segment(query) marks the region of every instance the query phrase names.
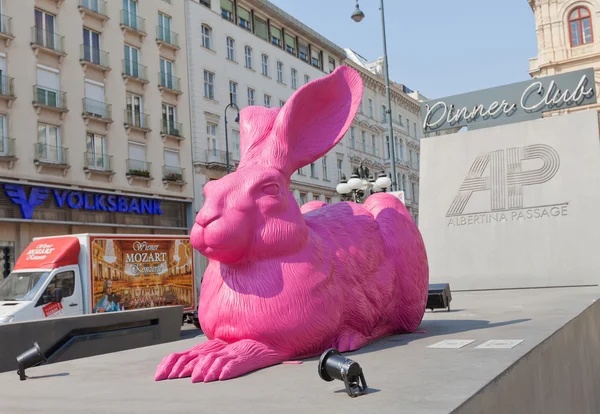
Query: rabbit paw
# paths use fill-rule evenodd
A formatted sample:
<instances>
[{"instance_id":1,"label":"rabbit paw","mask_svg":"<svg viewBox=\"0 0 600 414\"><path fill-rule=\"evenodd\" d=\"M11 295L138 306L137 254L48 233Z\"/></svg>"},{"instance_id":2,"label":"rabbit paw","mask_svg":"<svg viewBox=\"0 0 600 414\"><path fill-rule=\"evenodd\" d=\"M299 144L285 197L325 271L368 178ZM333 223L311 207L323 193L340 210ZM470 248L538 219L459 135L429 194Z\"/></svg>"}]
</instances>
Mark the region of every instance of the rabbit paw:
<instances>
[{"instance_id":1,"label":"rabbit paw","mask_svg":"<svg viewBox=\"0 0 600 414\"><path fill-rule=\"evenodd\" d=\"M226 347L228 343L218 340L209 340L198 345L186 351L173 353L164 358L157 368L155 375L155 380L158 381L166 379L178 378L188 376L191 374L191 369L187 375L182 375L187 372L186 368L191 361L196 361L198 357L205 355L209 353L218 351Z\"/></svg>"},{"instance_id":2,"label":"rabbit paw","mask_svg":"<svg viewBox=\"0 0 600 414\"><path fill-rule=\"evenodd\" d=\"M356 331L348 331L340 334L337 340L337 345L335 346L340 352L344 352L353 351L362 347L369 343L368 338Z\"/></svg>"},{"instance_id":3,"label":"rabbit paw","mask_svg":"<svg viewBox=\"0 0 600 414\"><path fill-rule=\"evenodd\" d=\"M191 373L192 382L209 382L217 380L224 380L234 378L255 370L279 363L285 360L284 356L278 352L261 343L251 340L242 340L228 345L223 348L214 351L201 353L187 364L183 373L187 374Z\"/></svg>"}]
</instances>

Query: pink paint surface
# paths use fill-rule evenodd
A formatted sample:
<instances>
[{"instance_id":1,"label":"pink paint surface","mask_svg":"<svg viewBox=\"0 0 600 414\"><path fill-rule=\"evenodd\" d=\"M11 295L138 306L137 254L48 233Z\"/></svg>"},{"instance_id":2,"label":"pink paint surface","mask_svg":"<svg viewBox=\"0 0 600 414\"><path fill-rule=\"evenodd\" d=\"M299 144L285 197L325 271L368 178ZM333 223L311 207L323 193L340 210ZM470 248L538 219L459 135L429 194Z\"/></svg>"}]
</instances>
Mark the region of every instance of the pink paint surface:
<instances>
[{"instance_id":1,"label":"pink paint surface","mask_svg":"<svg viewBox=\"0 0 600 414\"><path fill-rule=\"evenodd\" d=\"M364 86L359 73L346 66L341 66L330 75L311 82L298 90L281 110L247 106L240 114L242 159L237 171L204 186L205 202L196 219L190 238L194 248L210 260L202 282L199 310L200 325L209 340L188 350L168 355L157 368L155 379L190 377L194 383L230 379L267 366L318 355L332 346L342 352L355 350L388 334L414 332L424 316L428 287L428 269L426 252L419 230L402 202L390 194L380 193L370 196L363 205L346 202L329 205L322 202L310 202L299 208L289 188L292 172L326 155L342 138L357 113Z\"/></svg>"}]
</instances>

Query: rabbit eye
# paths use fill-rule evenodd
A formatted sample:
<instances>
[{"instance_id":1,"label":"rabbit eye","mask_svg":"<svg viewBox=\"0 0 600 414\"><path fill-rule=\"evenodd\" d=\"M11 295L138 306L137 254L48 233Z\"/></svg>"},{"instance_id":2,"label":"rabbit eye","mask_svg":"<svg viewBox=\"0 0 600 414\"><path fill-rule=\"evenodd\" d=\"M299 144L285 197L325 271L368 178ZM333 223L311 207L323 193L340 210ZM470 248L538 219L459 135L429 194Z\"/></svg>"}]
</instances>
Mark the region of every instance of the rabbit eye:
<instances>
[{"instance_id":1,"label":"rabbit eye","mask_svg":"<svg viewBox=\"0 0 600 414\"><path fill-rule=\"evenodd\" d=\"M277 195L279 191L279 188L277 184L271 184L264 186L262 189L263 192L268 195Z\"/></svg>"}]
</instances>

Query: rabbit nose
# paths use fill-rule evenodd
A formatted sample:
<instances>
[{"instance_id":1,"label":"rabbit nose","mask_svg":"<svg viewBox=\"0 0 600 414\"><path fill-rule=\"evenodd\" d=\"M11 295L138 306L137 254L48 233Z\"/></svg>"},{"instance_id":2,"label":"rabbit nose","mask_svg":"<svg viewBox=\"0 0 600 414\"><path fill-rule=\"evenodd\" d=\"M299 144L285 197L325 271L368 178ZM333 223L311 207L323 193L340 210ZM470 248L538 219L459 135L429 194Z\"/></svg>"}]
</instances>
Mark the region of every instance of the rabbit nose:
<instances>
[{"instance_id":1,"label":"rabbit nose","mask_svg":"<svg viewBox=\"0 0 600 414\"><path fill-rule=\"evenodd\" d=\"M205 228L207 226L211 223L216 220L221 216L220 214L216 214L206 213L201 212L198 216L196 220L196 223Z\"/></svg>"}]
</instances>

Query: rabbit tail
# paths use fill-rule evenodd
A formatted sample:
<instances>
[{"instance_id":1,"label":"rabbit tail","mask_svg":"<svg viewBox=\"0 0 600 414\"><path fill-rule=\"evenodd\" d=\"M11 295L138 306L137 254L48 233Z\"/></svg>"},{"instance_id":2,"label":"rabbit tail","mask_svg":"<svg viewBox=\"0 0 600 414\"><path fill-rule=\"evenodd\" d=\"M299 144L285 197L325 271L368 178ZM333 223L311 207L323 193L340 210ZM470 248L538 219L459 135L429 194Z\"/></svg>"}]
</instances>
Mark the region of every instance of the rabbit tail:
<instances>
[{"instance_id":1,"label":"rabbit tail","mask_svg":"<svg viewBox=\"0 0 600 414\"><path fill-rule=\"evenodd\" d=\"M391 262L390 267L394 270L390 276L395 278L395 290L394 295L397 299L397 306L391 309L390 321L397 322L398 332L413 332L420 324L424 314L428 295L429 273L426 250L422 237L418 228L404 204L395 196L385 193L376 193L367 198L363 206L372 213L379 226L384 241L385 257Z\"/></svg>"}]
</instances>

